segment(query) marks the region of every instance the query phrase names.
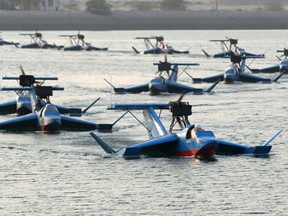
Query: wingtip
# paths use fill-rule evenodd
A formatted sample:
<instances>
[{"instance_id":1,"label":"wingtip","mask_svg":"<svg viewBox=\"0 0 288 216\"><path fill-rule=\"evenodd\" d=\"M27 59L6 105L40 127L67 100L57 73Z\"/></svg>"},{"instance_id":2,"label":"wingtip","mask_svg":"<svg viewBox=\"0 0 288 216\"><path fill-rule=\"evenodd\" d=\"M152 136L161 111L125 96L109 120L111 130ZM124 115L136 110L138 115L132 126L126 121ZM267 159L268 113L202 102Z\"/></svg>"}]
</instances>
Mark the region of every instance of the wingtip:
<instances>
[{"instance_id":1,"label":"wingtip","mask_svg":"<svg viewBox=\"0 0 288 216\"><path fill-rule=\"evenodd\" d=\"M97 143L100 145L105 152L109 154L113 154L116 153L114 149L113 149L107 144L97 136L94 132L91 132L89 133L96 142Z\"/></svg>"},{"instance_id":2,"label":"wingtip","mask_svg":"<svg viewBox=\"0 0 288 216\"><path fill-rule=\"evenodd\" d=\"M132 48L136 54L139 54L140 53L136 48L132 46Z\"/></svg>"},{"instance_id":3,"label":"wingtip","mask_svg":"<svg viewBox=\"0 0 288 216\"><path fill-rule=\"evenodd\" d=\"M286 69L284 70L280 73L281 74L277 76L273 81L273 82L277 82L284 74L288 73L288 71Z\"/></svg>"},{"instance_id":4,"label":"wingtip","mask_svg":"<svg viewBox=\"0 0 288 216\"><path fill-rule=\"evenodd\" d=\"M218 79L215 83L211 84L213 85L207 89L206 92L209 93L214 89L221 80L222 79Z\"/></svg>"},{"instance_id":5,"label":"wingtip","mask_svg":"<svg viewBox=\"0 0 288 216\"><path fill-rule=\"evenodd\" d=\"M211 55L209 55L206 51L202 49L202 51L206 56L207 57L211 57Z\"/></svg>"}]
</instances>

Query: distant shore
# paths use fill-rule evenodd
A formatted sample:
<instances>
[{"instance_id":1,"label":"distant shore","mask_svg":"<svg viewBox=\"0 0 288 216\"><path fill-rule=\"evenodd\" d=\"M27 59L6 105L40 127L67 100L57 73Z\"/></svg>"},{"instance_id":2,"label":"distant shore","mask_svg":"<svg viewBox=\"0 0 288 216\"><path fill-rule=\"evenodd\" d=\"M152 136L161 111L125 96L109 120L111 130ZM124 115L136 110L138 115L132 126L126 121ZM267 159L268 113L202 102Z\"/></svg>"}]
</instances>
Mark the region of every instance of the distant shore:
<instances>
[{"instance_id":1,"label":"distant shore","mask_svg":"<svg viewBox=\"0 0 288 216\"><path fill-rule=\"evenodd\" d=\"M198 30L204 30L241 29L288 29L288 11L168 11L170 12L162 11L124 11L114 12L109 15L94 15L86 12L68 11L0 11L0 31L27 30L111 30Z\"/></svg>"}]
</instances>

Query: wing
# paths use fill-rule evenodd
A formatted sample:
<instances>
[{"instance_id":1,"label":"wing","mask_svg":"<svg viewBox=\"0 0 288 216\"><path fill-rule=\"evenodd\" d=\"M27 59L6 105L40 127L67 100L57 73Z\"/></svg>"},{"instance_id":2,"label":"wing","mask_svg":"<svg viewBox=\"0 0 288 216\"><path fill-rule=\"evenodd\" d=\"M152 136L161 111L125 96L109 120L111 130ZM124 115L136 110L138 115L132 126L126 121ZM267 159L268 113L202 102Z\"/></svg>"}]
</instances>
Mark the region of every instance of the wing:
<instances>
[{"instance_id":1,"label":"wing","mask_svg":"<svg viewBox=\"0 0 288 216\"><path fill-rule=\"evenodd\" d=\"M38 128L38 119L37 114L33 113L18 117L16 117L14 118L0 123L0 130L37 130Z\"/></svg>"},{"instance_id":2,"label":"wing","mask_svg":"<svg viewBox=\"0 0 288 216\"><path fill-rule=\"evenodd\" d=\"M12 101L11 101L4 103L0 104L0 115L3 115L15 113L17 112L17 109L16 100Z\"/></svg>"},{"instance_id":3,"label":"wing","mask_svg":"<svg viewBox=\"0 0 288 216\"><path fill-rule=\"evenodd\" d=\"M164 53L164 51L158 47L153 47L155 48L149 49L143 52L143 54L159 54Z\"/></svg>"},{"instance_id":4,"label":"wing","mask_svg":"<svg viewBox=\"0 0 288 216\"><path fill-rule=\"evenodd\" d=\"M189 54L189 51L181 51L173 49L173 53L180 54Z\"/></svg>"},{"instance_id":5,"label":"wing","mask_svg":"<svg viewBox=\"0 0 288 216\"><path fill-rule=\"evenodd\" d=\"M98 129L98 124L91 122L79 119L70 117L68 116L61 115L61 130L67 130L78 131L82 131L93 130Z\"/></svg>"},{"instance_id":6,"label":"wing","mask_svg":"<svg viewBox=\"0 0 288 216\"><path fill-rule=\"evenodd\" d=\"M219 80L222 81L224 80L224 74L219 74L217 75L211 76L204 78L192 78L194 83L199 83L204 82L213 83Z\"/></svg>"},{"instance_id":7,"label":"wing","mask_svg":"<svg viewBox=\"0 0 288 216\"><path fill-rule=\"evenodd\" d=\"M61 114L69 114L70 112L70 107L68 107L60 105L53 104L58 110Z\"/></svg>"},{"instance_id":8,"label":"wing","mask_svg":"<svg viewBox=\"0 0 288 216\"><path fill-rule=\"evenodd\" d=\"M269 83L272 81L269 79L260 77L250 74L243 72L242 71L239 75L239 81L243 82L254 83L261 82L265 82Z\"/></svg>"},{"instance_id":9,"label":"wing","mask_svg":"<svg viewBox=\"0 0 288 216\"><path fill-rule=\"evenodd\" d=\"M66 116L62 115L61 116L61 130L78 131L85 131L94 130L96 129L103 132L112 131L112 128L114 124L97 124L93 122L83 120Z\"/></svg>"},{"instance_id":10,"label":"wing","mask_svg":"<svg viewBox=\"0 0 288 216\"><path fill-rule=\"evenodd\" d=\"M269 153L272 147L272 146L265 145L267 146L256 146L252 147L225 141L221 140L218 140L218 147L216 151L216 154L227 155L247 154L260 155L265 155Z\"/></svg>"},{"instance_id":11,"label":"wing","mask_svg":"<svg viewBox=\"0 0 288 216\"><path fill-rule=\"evenodd\" d=\"M140 85L124 88L114 88L115 93L135 93L148 92L149 90L149 84L147 83L145 84Z\"/></svg>"},{"instance_id":12,"label":"wing","mask_svg":"<svg viewBox=\"0 0 288 216\"><path fill-rule=\"evenodd\" d=\"M109 80L104 79L114 90L115 93L138 93L145 92L149 91L149 83L147 83L140 85L124 88L118 88L113 85L113 84L108 81Z\"/></svg>"},{"instance_id":13,"label":"wing","mask_svg":"<svg viewBox=\"0 0 288 216\"><path fill-rule=\"evenodd\" d=\"M257 54L246 52L245 49L242 53L241 51L241 54L245 54L245 56L257 56L264 57L264 54Z\"/></svg>"},{"instance_id":14,"label":"wing","mask_svg":"<svg viewBox=\"0 0 288 216\"><path fill-rule=\"evenodd\" d=\"M275 65L273 66L267 67L260 69L257 70L258 72L263 73L273 73L281 71L280 70L280 66L279 65Z\"/></svg>"},{"instance_id":15,"label":"wing","mask_svg":"<svg viewBox=\"0 0 288 216\"><path fill-rule=\"evenodd\" d=\"M74 108L58 105L53 104L58 110L61 114L70 114L72 116L80 116L88 111L100 98L100 97L95 100L88 106L83 110L80 108ZM45 106L47 104L46 102L42 100L41 102L41 106Z\"/></svg>"},{"instance_id":16,"label":"wing","mask_svg":"<svg viewBox=\"0 0 288 216\"><path fill-rule=\"evenodd\" d=\"M177 135L175 134L169 134L164 136L156 138L136 144L126 148L125 153L124 151L123 157L128 158L133 158L138 157L142 155L149 156L158 156L156 157L163 156L167 156L171 155L174 151L174 149L177 145L179 143L179 139Z\"/></svg>"},{"instance_id":17,"label":"wing","mask_svg":"<svg viewBox=\"0 0 288 216\"><path fill-rule=\"evenodd\" d=\"M194 88L189 86L174 82L168 82L166 83L167 87L167 91L170 93L180 93L187 92L202 93L203 91L203 89L198 88Z\"/></svg>"}]
</instances>

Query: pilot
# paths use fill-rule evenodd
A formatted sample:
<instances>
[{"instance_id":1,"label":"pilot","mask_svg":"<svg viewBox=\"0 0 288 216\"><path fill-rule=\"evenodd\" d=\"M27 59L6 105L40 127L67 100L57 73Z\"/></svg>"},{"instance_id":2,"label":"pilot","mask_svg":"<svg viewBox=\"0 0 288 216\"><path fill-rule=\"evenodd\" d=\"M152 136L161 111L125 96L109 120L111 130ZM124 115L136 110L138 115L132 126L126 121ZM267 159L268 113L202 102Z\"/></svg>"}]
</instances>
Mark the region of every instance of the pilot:
<instances>
[{"instance_id":1,"label":"pilot","mask_svg":"<svg viewBox=\"0 0 288 216\"><path fill-rule=\"evenodd\" d=\"M194 128L190 131L191 138L194 139L196 138L196 133L202 131L203 131L203 129L200 124L195 124Z\"/></svg>"}]
</instances>

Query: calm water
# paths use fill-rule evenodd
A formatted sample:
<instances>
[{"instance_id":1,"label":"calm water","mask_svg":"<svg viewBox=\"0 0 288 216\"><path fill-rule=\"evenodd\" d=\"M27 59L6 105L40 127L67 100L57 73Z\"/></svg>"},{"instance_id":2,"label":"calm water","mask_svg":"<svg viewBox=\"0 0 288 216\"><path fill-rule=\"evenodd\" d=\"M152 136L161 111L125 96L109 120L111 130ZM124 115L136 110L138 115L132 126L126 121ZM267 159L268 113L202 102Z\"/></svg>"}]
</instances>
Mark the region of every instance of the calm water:
<instances>
[{"instance_id":1,"label":"calm water","mask_svg":"<svg viewBox=\"0 0 288 216\"><path fill-rule=\"evenodd\" d=\"M149 158L138 160L126 160L122 158L107 156L91 137L88 132L63 132L54 135L35 132L12 133L0 132L0 215L200 215L287 215L288 209L287 193L288 189L287 131L285 131L274 141L270 156L266 158L258 158L247 156L217 156L217 161L211 162L200 161L189 158ZM108 79L117 87L127 86L144 83L153 78L157 69L152 63L163 60L163 56L148 55L144 56L134 54L130 46L134 46L140 50L144 49L144 44L133 38L137 36L162 35L177 49L182 50L190 49L190 55L172 55L167 58L173 62L197 62L201 65L187 70L193 77L202 77L222 72L229 64L229 59L208 59L203 56L201 48L212 54L219 51L219 47L207 40L212 39L222 39L226 36L239 39L239 46L251 52L265 53L267 57L253 62L250 66L254 68L267 66L279 62L275 57L276 49L288 48L287 39L288 31L256 31L130 31L84 32L86 39L96 46L103 47L109 46L109 52L67 52L52 50L24 50L9 46L0 47L1 67L2 75L19 75L18 65L22 65L27 73L40 76L58 76L60 80L47 83L65 87L65 92L55 92L51 102L77 107L85 107L98 96L102 98L83 119L103 123L113 122L122 112L105 110L110 103L141 102L150 102L163 103L176 99L180 96L175 94L150 97L147 93L135 95L114 95L103 79ZM185 100L194 106L191 122L201 123L203 127L210 129L220 138L249 145L262 144L280 129L287 129L288 121L287 113L288 79L287 74L278 84L241 84L229 85L219 84L212 95L186 95ZM99 135L115 149L148 139L145 129L129 115L117 124L117 131ZM65 40L57 35L78 32L41 32L50 43L67 44ZM3 32L2 37L7 40L12 40L27 44L29 40L18 34L22 32ZM211 84L192 84L190 78L183 74L180 78L181 83L206 88ZM1 92L1 103L16 97L14 92ZM170 113L162 113L164 123L168 126L170 122ZM16 81L1 81L1 86L17 86ZM0 117L1 121L14 116ZM276 74L263 76L274 78ZM141 119L141 113L134 112Z\"/></svg>"}]
</instances>

